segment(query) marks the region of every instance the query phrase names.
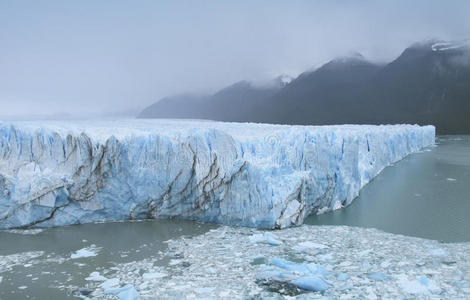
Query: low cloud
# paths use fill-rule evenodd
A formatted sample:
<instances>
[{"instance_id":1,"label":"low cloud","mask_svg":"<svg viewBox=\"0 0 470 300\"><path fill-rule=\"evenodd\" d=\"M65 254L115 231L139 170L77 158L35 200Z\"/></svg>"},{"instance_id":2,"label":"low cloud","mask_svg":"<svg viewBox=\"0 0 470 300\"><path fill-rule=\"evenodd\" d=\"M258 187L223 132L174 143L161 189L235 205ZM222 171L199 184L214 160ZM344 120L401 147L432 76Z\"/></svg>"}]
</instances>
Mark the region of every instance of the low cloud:
<instances>
[{"instance_id":1,"label":"low cloud","mask_svg":"<svg viewBox=\"0 0 470 300\"><path fill-rule=\"evenodd\" d=\"M40 4L36 1L5 1L0 3L0 115L47 115L64 114L86 116L138 111L149 104L165 96L188 92L209 93L240 80L267 81L282 74L295 76L305 70L317 67L330 59L357 51L372 61L383 62L392 60L407 46L417 41L435 38L454 40L469 38L470 33L470 1L404 1L254 1L144 1L137 3L126 1L101 2L91 1L68 2L50 0ZM469 58L465 56L458 63L467 63Z\"/></svg>"}]
</instances>

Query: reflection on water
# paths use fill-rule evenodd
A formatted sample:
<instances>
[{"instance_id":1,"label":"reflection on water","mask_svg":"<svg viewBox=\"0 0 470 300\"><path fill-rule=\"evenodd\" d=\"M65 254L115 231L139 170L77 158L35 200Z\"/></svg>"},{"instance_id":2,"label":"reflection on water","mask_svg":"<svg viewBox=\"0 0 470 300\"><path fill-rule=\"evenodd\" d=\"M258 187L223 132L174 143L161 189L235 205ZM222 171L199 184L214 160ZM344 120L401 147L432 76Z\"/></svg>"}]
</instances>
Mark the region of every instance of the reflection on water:
<instances>
[{"instance_id":1,"label":"reflection on water","mask_svg":"<svg viewBox=\"0 0 470 300\"><path fill-rule=\"evenodd\" d=\"M421 153L414 154L386 169L363 189L357 199L347 208L324 214L307 218L306 223L314 225L347 225L365 227L372 227L389 232L438 240L446 242L457 242L470 241L470 136L440 136L437 140L437 147L428 148Z\"/></svg>"}]
</instances>

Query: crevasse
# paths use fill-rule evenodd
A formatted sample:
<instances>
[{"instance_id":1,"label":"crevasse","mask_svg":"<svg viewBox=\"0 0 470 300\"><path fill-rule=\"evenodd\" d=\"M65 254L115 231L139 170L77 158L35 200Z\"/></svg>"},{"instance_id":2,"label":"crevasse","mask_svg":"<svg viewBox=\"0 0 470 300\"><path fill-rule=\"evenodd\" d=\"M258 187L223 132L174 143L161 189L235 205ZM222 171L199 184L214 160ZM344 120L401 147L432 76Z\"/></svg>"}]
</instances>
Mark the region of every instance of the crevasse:
<instances>
[{"instance_id":1,"label":"crevasse","mask_svg":"<svg viewBox=\"0 0 470 300\"><path fill-rule=\"evenodd\" d=\"M357 196L361 188L379 173L383 168L424 147L434 144L436 130L433 126L401 125L374 126L358 125L316 126L297 126L199 121L165 120L127 120L123 121L25 122L0 123L0 229L54 226L94 222L158 218L182 218L233 225L267 228L281 228L301 224L306 216L313 213L321 213L346 206Z\"/></svg>"}]
</instances>

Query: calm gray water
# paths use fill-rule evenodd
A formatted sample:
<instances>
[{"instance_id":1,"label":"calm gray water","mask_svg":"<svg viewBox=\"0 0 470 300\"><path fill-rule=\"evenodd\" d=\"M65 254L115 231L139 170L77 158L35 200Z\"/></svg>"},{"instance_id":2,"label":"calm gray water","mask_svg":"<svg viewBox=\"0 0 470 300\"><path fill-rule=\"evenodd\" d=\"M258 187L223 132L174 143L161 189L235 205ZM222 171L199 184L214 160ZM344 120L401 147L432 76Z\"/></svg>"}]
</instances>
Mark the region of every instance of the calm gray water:
<instances>
[{"instance_id":1,"label":"calm gray water","mask_svg":"<svg viewBox=\"0 0 470 300\"><path fill-rule=\"evenodd\" d=\"M87 282L85 278L92 272L102 268L109 268L118 263L125 263L152 257L160 251L167 251L166 241L184 236L188 237L203 234L208 230L217 227L215 225L179 220L153 220L151 221L107 223L103 224L88 224L55 228L49 228L37 234L29 235L0 231L0 255L8 255L21 252L38 251L44 251L39 263L32 262L32 266L21 264L6 272L0 273L3 279L0 283L0 299L63 299L68 298L77 299L72 292L68 293L58 288L65 285L86 286ZM90 246L92 244L102 248L97 256L70 260L71 254L80 249ZM168 261L161 261L162 265L168 264ZM48 257L52 262L47 262ZM61 257L67 260L61 261Z\"/></svg>"},{"instance_id":2,"label":"calm gray water","mask_svg":"<svg viewBox=\"0 0 470 300\"><path fill-rule=\"evenodd\" d=\"M306 220L306 224L317 225L346 225L377 228L388 232L449 242L459 242L470 241L470 136L439 136L437 140L437 147L428 148L421 153L413 154L392 166L387 168L377 177L363 188L359 196L349 207L326 214L315 216L311 216Z\"/></svg>"}]
</instances>

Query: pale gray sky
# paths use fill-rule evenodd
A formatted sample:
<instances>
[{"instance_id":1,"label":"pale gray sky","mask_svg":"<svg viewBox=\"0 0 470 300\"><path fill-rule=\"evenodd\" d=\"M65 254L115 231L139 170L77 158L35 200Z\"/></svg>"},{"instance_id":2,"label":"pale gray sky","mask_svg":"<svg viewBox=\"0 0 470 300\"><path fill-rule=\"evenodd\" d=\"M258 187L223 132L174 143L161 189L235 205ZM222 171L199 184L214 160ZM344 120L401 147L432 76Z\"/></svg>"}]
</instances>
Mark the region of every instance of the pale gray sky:
<instances>
[{"instance_id":1,"label":"pale gray sky","mask_svg":"<svg viewBox=\"0 0 470 300\"><path fill-rule=\"evenodd\" d=\"M277 1L273 0L253 1L103 1L86 0L76 1L0 0L0 115L69 113L73 115L98 114L105 112L136 111L165 96L185 92L209 92L243 79L263 81L283 73L294 75L323 63L335 57L358 51L371 60L386 61L393 59L407 46L414 42L433 38L450 39L466 39L470 37L470 1L393 0L387 1Z\"/></svg>"}]
</instances>

